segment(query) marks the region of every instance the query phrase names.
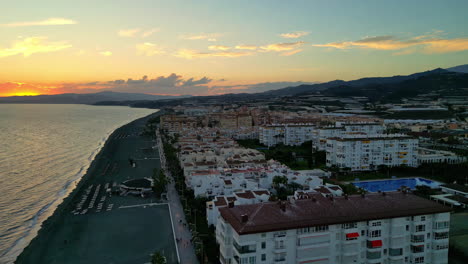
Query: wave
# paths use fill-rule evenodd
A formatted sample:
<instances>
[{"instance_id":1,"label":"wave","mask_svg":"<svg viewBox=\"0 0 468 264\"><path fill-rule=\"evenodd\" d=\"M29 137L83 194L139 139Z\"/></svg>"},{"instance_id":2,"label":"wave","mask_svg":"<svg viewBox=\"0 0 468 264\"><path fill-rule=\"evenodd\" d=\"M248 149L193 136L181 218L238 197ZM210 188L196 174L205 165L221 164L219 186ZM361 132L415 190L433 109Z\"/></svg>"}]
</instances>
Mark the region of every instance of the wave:
<instances>
[{"instance_id":1,"label":"wave","mask_svg":"<svg viewBox=\"0 0 468 264\"><path fill-rule=\"evenodd\" d=\"M102 149L109 138L120 126L115 128L98 142L98 147L94 149L87 159L87 164L81 166L78 172L69 180L68 180L56 195L54 199L35 213L27 222L16 228L25 228L26 230L13 244L12 246L8 248L4 254L0 256L0 264L7 264L14 263L15 260L29 243L37 234L42 224L42 222L52 215L55 210L68 196L76 187L78 183L86 173L88 168L89 168L98 154Z\"/></svg>"}]
</instances>

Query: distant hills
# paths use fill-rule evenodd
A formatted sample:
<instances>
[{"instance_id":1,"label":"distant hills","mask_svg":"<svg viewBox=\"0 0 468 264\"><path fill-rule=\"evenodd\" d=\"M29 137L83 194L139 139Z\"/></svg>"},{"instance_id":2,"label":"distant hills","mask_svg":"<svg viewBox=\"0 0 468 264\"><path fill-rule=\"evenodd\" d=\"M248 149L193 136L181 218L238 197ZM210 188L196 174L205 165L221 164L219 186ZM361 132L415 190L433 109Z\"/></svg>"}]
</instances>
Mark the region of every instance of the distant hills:
<instances>
[{"instance_id":1,"label":"distant hills","mask_svg":"<svg viewBox=\"0 0 468 264\"><path fill-rule=\"evenodd\" d=\"M454 72L464 73L468 73L468 64L464 64L466 65L461 65L449 68L446 69L446 70Z\"/></svg>"},{"instance_id":2,"label":"distant hills","mask_svg":"<svg viewBox=\"0 0 468 264\"><path fill-rule=\"evenodd\" d=\"M304 94L327 90L328 89L334 88L335 91L341 87L341 89L346 89L351 90L345 87L362 87L370 85L386 85L393 84L405 81L410 80L416 79L423 76L434 74L446 73L449 71L439 68L434 70L403 76L381 77L360 78L362 79L349 81L337 80L329 82L309 85L302 85L294 87L288 87L276 90L264 92L264 94L278 96L289 96L293 95Z\"/></svg>"},{"instance_id":3,"label":"distant hills","mask_svg":"<svg viewBox=\"0 0 468 264\"><path fill-rule=\"evenodd\" d=\"M166 99L185 98L191 96L167 96L155 95L136 93L123 93L119 92L103 91L105 92L82 94L68 93L64 94L50 95L24 96L0 97L0 103L25 103L48 104L96 104L97 102L106 101L110 102L115 101L133 101L148 100L152 101Z\"/></svg>"},{"instance_id":4,"label":"distant hills","mask_svg":"<svg viewBox=\"0 0 468 264\"><path fill-rule=\"evenodd\" d=\"M397 102L404 98L409 98L424 94L434 93L438 96L449 95L461 95L468 96L468 64L444 69L439 68L432 70L418 73L388 77L377 77L363 78L350 81L336 80L324 83L299 85L257 93L229 94L210 96L165 96L131 93L104 92L88 94L69 94L28 96L0 97L0 103L37 103L60 104L85 104L108 105L122 105L135 107L158 108L165 106L184 104L223 103L234 103L251 102L261 100L272 100L279 97L290 97L317 94L340 97L355 96L366 96L373 102Z\"/></svg>"}]
</instances>

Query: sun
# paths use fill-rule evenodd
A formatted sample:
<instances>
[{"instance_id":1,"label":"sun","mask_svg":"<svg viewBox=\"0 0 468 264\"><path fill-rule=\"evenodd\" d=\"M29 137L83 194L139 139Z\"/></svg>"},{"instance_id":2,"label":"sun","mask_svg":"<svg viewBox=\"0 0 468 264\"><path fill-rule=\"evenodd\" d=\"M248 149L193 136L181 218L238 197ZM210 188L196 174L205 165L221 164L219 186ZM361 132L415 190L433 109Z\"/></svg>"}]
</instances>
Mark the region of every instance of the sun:
<instances>
[{"instance_id":1,"label":"sun","mask_svg":"<svg viewBox=\"0 0 468 264\"><path fill-rule=\"evenodd\" d=\"M12 96L35 96L40 95L40 94L36 92L32 92L27 91L23 92L17 92L9 94L2 95L7 97Z\"/></svg>"}]
</instances>

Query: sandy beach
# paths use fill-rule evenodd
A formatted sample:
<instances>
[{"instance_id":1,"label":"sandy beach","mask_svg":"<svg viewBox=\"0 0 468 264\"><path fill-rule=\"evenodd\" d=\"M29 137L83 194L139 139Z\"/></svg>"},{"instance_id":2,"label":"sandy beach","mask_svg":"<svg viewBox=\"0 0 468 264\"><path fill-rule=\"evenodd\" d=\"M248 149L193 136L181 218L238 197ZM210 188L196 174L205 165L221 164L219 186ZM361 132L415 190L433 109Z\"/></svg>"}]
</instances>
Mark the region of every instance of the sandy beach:
<instances>
[{"instance_id":1,"label":"sandy beach","mask_svg":"<svg viewBox=\"0 0 468 264\"><path fill-rule=\"evenodd\" d=\"M151 177L154 168L160 168L158 150L152 148L156 143L148 137L144 137L140 134L146 122L153 115L136 120L115 130L99 153L92 162L87 172L67 198L58 206L53 215L44 222L38 234L24 250L14 263L142 263L149 262L151 254L158 250L163 251L168 258L169 263L177 262L168 205L157 200L153 197L144 198L131 196L108 195L104 187L111 187L129 179L147 177ZM130 166L129 162L130 158L136 161L136 167Z\"/></svg>"}]
</instances>

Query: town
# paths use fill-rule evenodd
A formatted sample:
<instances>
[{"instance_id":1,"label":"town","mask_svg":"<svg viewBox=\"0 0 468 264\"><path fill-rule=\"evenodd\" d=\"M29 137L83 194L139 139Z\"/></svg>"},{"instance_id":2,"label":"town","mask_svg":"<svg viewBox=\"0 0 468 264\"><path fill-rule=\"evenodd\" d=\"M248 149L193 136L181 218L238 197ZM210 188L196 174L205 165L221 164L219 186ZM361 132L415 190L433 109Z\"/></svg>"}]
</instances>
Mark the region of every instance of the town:
<instances>
[{"instance_id":1,"label":"town","mask_svg":"<svg viewBox=\"0 0 468 264\"><path fill-rule=\"evenodd\" d=\"M450 223L464 221L456 212L463 212L468 202L467 178L463 171L466 165L467 122L454 119L429 120L417 119L387 119L356 110L351 113L322 113L315 108L294 106L291 110L283 105L281 109L255 104L228 104L218 105L211 103L205 106L183 105L162 108L160 117L150 120L150 126L157 125L157 134L164 144L168 173L172 174L185 205L187 221L193 223L191 230L200 262L243 263L448 263ZM441 111L435 106L415 109L408 105L391 106L398 112L425 111ZM452 236L450 243L453 254L467 246Z\"/></svg>"}]
</instances>

